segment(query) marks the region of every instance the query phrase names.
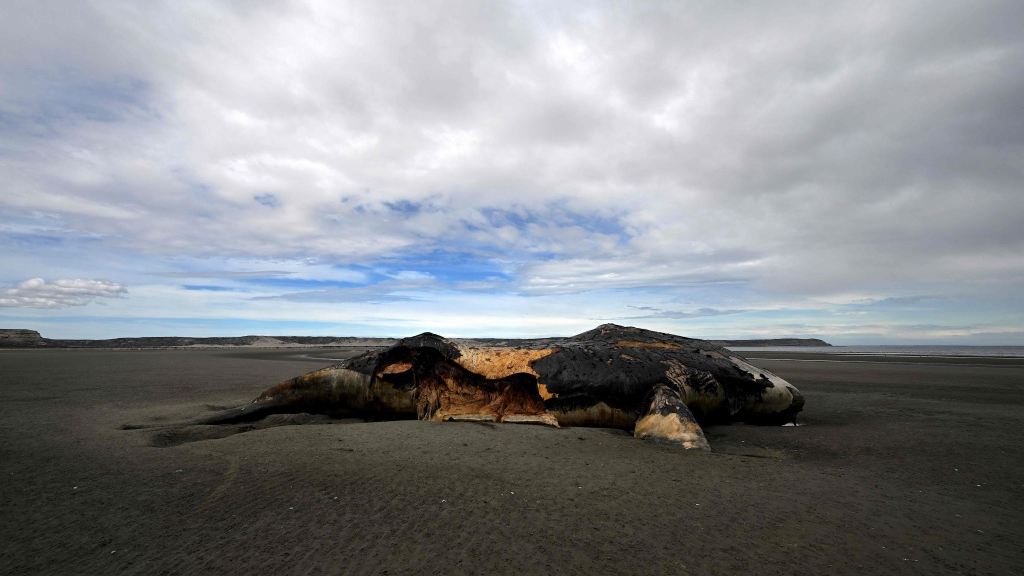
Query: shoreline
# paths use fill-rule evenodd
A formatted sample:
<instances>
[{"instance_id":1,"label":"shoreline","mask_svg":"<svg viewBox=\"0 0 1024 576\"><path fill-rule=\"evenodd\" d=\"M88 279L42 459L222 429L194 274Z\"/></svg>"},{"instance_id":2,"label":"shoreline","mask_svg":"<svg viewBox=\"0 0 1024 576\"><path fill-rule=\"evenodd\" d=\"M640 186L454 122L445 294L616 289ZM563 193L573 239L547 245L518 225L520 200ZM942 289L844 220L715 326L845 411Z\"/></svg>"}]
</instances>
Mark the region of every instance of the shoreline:
<instances>
[{"instance_id":1,"label":"shoreline","mask_svg":"<svg viewBox=\"0 0 1024 576\"><path fill-rule=\"evenodd\" d=\"M754 362L762 360L777 361L840 363L899 364L914 364L959 366L964 365L991 366L1007 366L1024 367L1024 356L964 356L960 355L944 356L897 354L871 354L817 353L795 352L790 353L775 351L756 352L746 351L739 353L749 360Z\"/></svg>"}]
</instances>

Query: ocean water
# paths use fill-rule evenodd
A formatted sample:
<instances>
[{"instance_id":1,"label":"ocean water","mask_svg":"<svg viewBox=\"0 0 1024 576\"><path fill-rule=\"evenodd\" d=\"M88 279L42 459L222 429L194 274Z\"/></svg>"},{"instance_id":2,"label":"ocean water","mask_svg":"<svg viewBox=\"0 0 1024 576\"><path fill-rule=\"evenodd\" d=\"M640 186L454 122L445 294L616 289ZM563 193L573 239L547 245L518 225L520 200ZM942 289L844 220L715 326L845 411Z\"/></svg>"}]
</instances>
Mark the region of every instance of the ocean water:
<instances>
[{"instance_id":1,"label":"ocean water","mask_svg":"<svg viewBox=\"0 0 1024 576\"><path fill-rule=\"evenodd\" d=\"M791 352L823 354L889 356L946 357L983 357L1024 358L1024 346L965 346L919 345L914 346L898 345L890 345L868 346L853 346L810 347L796 346L736 347L728 348L737 352Z\"/></svg>"}]
</instances>

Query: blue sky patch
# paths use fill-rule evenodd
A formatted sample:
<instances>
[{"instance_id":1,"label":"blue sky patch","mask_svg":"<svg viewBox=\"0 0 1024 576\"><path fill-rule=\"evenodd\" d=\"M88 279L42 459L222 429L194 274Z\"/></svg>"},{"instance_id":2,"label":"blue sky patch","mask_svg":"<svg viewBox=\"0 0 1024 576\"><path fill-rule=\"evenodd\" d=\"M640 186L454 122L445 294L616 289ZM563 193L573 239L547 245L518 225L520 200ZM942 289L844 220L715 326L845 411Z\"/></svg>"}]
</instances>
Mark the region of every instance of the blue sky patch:
<instances>
[{"instance_id":1,"label":"blue sky patch","mask_svg":"<svg viewBox=\"0 0 1024 576\"><path fill-rule=\"evenodd\" d=\"M512 278L501 265L492 258L484 257L472 252L441 250L440 249L411 257L380 262L377 271L377 277L390 277L404 271L411 271L427 274L442 283L450 285L461 282L479 281L488 279L499 278L512 281Z\"/></svg>"},{"instance_id":2,"label":"blue sky patch","mask_svg":"<svg viewBox=\"0 0 1024 576\"><path fill-rule=\"evenodd\" d=\"M393 202L384 202L384 206L389 210L404 215L413 215L422 211L424 207L424 203L418 202L414 202L407 200L401 200Z\"/></svg>"},{"instance_id":3,"label":"blue sky patch","mask_svg":"<svg viewBox=\"0 0 1024 576\"><path fill-rule=\"evenodd\" d=\"M58 235L41 234L11 233L1 235L12 242L26 245L50 247L63 245L66 239Z\"/></svg>"},{"instance_id":4,"label":"blue sky patch","mask_svg":"<svg viewBox=\"0 0 1024 576\"><path fill-rule=\"evenodd\" d=\"M230 291L234 290L233 288L221 286L203 285L182 285L182 289L193 291L208 291L215 292Z\"/></svg>"},{"instance_id":5,"label":"blue sky patch","mask_svg":"<svg viewBox=\"0 0 1024 576\"><path fill-rule=\"evenodd\" d=\"M273 208L279 206L280 202L277 196L273 194L269 193L254 195L254 200L261 205Z\"/></svg>"},{"instance_id":6,"label":"blue sky patch","mask_svg":"<svg viewBox=\"0 0 1024 576\"><path fill-rule=\"evenodd\" d=\"M335 287L353 287L362 286L361 283L338 281L340 280L317 280L283 277L267 277L265 278L239 278L238 281L250 286L256 286L270 288L277 288L291 290L311 290Z\"/></svg>"}]
</instances>

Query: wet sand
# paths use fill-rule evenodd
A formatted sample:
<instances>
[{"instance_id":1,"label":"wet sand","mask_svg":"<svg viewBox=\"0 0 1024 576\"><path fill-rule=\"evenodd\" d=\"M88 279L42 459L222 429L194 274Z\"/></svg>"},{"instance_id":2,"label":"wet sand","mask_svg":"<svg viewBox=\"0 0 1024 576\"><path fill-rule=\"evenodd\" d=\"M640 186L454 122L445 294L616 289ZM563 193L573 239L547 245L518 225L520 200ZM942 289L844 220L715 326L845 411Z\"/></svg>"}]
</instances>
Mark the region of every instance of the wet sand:
<instances>
[{"instance_id":1,"label":"wet sand","mask_svg":"<svg viewBox=\"0 0 1024 576\"><path fill-rule=\"evenodd\" d=\"M744 352L749 359L796 384L808 400L799 427L718 426L705 429L714 453L691 452L640 441L618 430L457 423L332 421L325 418L296 419L307 425L224 430L171 441L152 430L120 430L124 423L177 420L246 401L274 383L332 362L300 358L311 350L107 350L0 351L0 574L523 574L789 574L798 573L1017 574L1024 563L1024 360L880 358ZM337 359L340 351L332 348L320 354Z\"/></svg>"}]
</instances>

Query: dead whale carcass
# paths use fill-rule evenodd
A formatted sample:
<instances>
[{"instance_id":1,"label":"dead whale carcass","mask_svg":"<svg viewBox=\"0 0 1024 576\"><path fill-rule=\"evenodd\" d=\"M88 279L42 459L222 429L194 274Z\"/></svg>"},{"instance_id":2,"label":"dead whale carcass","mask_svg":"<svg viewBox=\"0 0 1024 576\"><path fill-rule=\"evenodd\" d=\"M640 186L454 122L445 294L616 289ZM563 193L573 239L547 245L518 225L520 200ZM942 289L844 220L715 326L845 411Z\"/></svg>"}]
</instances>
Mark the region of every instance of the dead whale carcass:
<instances>
[{"instance_id":1,"label":"dead whale carcass","mask_svg":"<svg viewBox=\"0 0 1024 576\"><path fill-rule=\"evenodd\" d=\"M607 324L573 337L530 340L450 340L429 332L408 338L389 348L371 352L281 383L259 395L250 405L238 410L232 419L253 418L265 413L291 411L434 420L479 420L497 422L529 422L560 426L593 426L631 429L635 436L692 448L709 449L700 424L740 421L759 424L793 423L805 400L796 388L772 373L755 367L739 356L710 342L634 328Z\"/></svg>"}]
</instances>

